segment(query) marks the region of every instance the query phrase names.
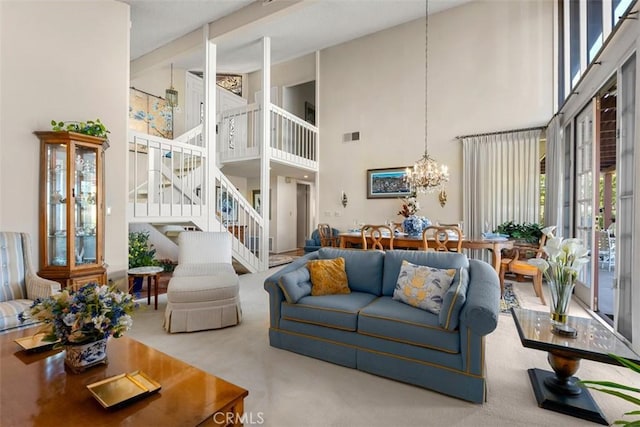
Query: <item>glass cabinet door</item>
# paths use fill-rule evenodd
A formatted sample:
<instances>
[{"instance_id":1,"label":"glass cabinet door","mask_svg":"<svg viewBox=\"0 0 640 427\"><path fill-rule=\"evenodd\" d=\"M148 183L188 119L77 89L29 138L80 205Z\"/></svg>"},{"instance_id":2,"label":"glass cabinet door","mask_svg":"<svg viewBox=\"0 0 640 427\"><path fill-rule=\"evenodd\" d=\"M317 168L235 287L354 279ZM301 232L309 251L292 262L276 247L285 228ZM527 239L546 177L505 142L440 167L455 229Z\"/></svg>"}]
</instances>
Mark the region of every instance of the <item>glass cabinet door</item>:
<instances>
[{"instance_id":1,"label":"glass cabinet door","mask_svg":"<svg viewBox=\"0 0 640 427\"><path fill-rule=\"evenodd\" d=\"M98 225L98 218L97 199L98 195L97 164L98 148L77 145L75 152L75 172L72 184L75 198L74 211L75 240L74 245L74 259L76 265L96 264L96 233Z\"/></svg>"},{"instance_id":2,"label":"glass cabinet door","mask_svg":"<svg viewBox=\"0 0 640 427\"><path fill-rule=\"evenodd\" d=\"M66 145L58 144L47 144L45 149L48 168L47 173L45 195L46 200L47 228L47 237L48 237L46 258L49 265L63 266L67 265L67 198L66 179L68 166L67 163L67 149Z\"/></svg>"}]
</instances>

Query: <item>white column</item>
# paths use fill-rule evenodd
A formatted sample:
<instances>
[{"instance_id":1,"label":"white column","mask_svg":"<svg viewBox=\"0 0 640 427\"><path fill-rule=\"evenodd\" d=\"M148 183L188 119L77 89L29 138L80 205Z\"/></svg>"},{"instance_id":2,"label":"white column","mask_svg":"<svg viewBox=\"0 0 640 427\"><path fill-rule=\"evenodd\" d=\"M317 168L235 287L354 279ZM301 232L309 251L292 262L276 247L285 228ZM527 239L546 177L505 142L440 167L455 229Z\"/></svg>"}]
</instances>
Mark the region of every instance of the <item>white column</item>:
<instances>
[{"instance_id":1,"label":"white column","mask_svg":"<svg viewBox=\"0 0 640 427\"><path fill-rule=\"evenodd\" d=\"M270 187L270 152L271 136L270 109L271 101L270 97L271 89L270 82L271 52L271 42L270 37L263 37L263 56L262 79L262 136L260 170L260 183L261 205L263 220L263 231L260 240L260 256L263 270L268 269L269 249L269 225L270 199L269 195Z\"/></svg>"},{"instance_id":2,"label":"white column","mask_svg":"<svg viewBox=\"0 0 640 427\"><path fill-rule=\"evenodd\" d=\"M219 231L220 227L213 230L217 223L215 220L215 188L216 152L217 147L216 128L216 83L217 61L217 45L209 40L209 27L206 23L203 27L203 40L205 48L204 92L204 111L203 134L207 157L204 183L206 198L205 203L206 221L207 231Z\"/></svg>"}]
</instances>

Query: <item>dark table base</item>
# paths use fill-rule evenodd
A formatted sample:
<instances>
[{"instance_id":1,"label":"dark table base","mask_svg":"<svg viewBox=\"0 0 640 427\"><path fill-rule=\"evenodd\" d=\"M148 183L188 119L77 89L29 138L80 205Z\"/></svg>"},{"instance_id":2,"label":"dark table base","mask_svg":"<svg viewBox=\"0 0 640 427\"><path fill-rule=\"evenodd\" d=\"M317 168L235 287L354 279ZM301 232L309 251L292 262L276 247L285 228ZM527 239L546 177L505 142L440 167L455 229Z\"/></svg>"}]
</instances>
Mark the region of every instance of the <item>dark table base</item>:
<instances>
[{"instance_id":1,"label":"dark table base","mask_svg":"<svg viewBox=\"0 0 640 427\"><path fill-rule=\"evenodd\" d=\"M581 393L577 395L565 395L554 392L544 385L545 378L554 378L556 373L535 368L527 370L535 395L539 407L583 419L604 425L609 425L604 415L596 403L587 389L583 389ZM579 381L578 377L572 377L571 381Z\"/></svg>"}]
</instances>

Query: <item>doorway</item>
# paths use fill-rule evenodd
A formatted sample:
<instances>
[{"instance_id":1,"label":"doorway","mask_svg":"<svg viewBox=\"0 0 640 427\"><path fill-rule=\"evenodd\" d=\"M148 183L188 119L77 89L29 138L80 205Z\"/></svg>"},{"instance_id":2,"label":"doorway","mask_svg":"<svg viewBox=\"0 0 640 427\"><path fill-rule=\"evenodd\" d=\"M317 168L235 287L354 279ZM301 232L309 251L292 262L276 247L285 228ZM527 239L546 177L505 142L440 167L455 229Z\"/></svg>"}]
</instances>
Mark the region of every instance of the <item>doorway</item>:
<instances>
[{"instance_id":1,"label":"doorway","mask_svg":"<svg viewBox=\"0 0 640 427\"><path fill-rule=\"evenodd\" d=\"M597 262L595 280L595 292L594 311L598 312L604 319L612 322L614 318L614 296L616 264L616 223L617 165L617 86L614 78L598 96L597 120L599 120L599 132L596 149L598 170L599 170L597 199L598 213L596 220L596 254L593 259Z\"/></svg>"},{"instance_id":2,"label":"doorway","mask_svg":"<svg viewBox=\"0 0 640 427\"><path fill-rule=\"evenodd\" d=\"M310 185L302 183L297 183L296 191L297 193L297 209L296 232L296 244L297 248L303 248L305 245L305 240L309 238L310 206Z\"/></svg>"}]
</instances>

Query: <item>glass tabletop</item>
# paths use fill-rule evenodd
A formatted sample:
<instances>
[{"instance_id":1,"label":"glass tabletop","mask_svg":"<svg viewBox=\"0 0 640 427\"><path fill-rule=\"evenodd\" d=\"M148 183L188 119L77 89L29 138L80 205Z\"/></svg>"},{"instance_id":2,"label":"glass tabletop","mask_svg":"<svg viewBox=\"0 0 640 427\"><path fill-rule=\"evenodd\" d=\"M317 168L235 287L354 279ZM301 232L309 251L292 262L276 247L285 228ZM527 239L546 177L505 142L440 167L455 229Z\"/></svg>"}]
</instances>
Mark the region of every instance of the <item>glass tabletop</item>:
<instances>
[{"instance_id":1,"label":"glass tabletop","mask_svg":"<svg viewBox=\"0 0 640 427\"><path fill-rule=\"evenodd\" d=\"M640 356L634 352L619 338L596 319L569 316L568 325L576 329L578 334L576 338L565 337L552 333L552 327L549 312L542 312L519 308L511 308L513 317L523 346L540 350L552 352L563 352L576 357L607 363L616 364L618 363L607 355L611 353L637 362L640 361Z\"/></svg>"}]
</instances>

